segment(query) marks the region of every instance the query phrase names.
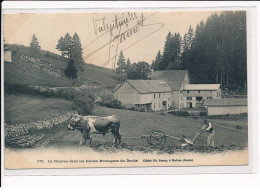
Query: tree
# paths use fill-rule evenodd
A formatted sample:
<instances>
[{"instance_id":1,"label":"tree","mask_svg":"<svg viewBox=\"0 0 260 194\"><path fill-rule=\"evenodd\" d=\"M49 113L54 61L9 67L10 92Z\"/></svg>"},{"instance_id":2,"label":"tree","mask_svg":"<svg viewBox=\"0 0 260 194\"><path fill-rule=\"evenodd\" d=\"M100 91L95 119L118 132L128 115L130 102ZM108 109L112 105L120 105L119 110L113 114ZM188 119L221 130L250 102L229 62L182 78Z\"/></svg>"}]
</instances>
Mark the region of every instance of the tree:
<instances>
[{"instance_id":1,"label":"tree","mask_svg":"<svg viewBox=\"0 0 260 194\"><path fill-rule=\"evenodd\" d=\"M58 41L57 47L55 48L62 52L61 53L62 56L67 56L68 60L69 59L73 58L74 63L77 69L83 71L83 66L84 62L83 57L83 51L79 36L77 35L79 34L75 33L74 32L73 39L68 32L67 32L63 38L61 35L61 37Z\"/></svg>"},{"instance_id":2,"label":"tree","mask_svg":"<svg viewBox=\"0 0 260 194\"><path fill-rule=\"evenodd\" d=\"M173 37L171 38L169 51L170 55L170 61L168 65L167 69L172 69L172 70L176 69L180 69L181 60L182 46L182 39L179 33L175 33Z\"/></svg>"},{"instance_id":3,"label":"tree","mask_svg":"<svg viewBox=\"0 0 260 194\"><path fill-rule=\"evenodd\" d=\"M36 36L34 35L36 34L33 34L30 45L31 48L37 51L41 49L41 48L38 41Z\"/></svg>"},{"instance_id":4,"label":"tree","mask_svg":"<svg viewBox=\"0 0 260 194\"><path fill-rule=\"evenodd\" d=\"M159 50L154 61L153 61L152 65L151 65L153 70L159 70L160 69L161 59L162 61L162 56L160 50Z\"/></svg>"},{"instance_id":5,"label":"tree","mask_svg":"<svg viewBox=\"0 0 260 194\"><path fill-rule=\"evenodd\" d=\"M79 95L74 98L72 106L72 110L78 111L77 112L78 114L86 116L87 115L91 114L94 108L94 101L91 96L87 95Z\"/></svg>"},{"instance_id":6,"label":"tree","mask_svg":"<svg viewBox=\"0 0 260 194\"><path fill-rule=\"evenodd\" d=\"M173 36L170 31L166 38L163 54L162 57L160 53L157 54L156 59L153 65L155 70L178 69L180 69L181 63L181 55L183 51L182 47L183 43L182 39L179 33L175 33Z\"/></svg>"},{"instance_id":7,"label":"tree","mask_svg":"<svg viewBox=\"0 0 260 194\"><path fill-rule=\"evenodd\" d=\"M129 58L127 58L127 60L125 70L126 74L130 69L132 64L131 63Z\"/></svg>"},{"instance_id":8,"label":"tree","mask_svg":"<svg viewBox=\"0 0 260 194\"><path fill-rule=\"evenodd\" d=\"M121 49L118 59L117 64L116 73L121 74L125 72L126 70L126 65L125 58Z\"/></svg>"},{"instance_id":9,"label":"tree","mask_svg":"<svg viewBox=\"0 0 260 194\"><path fill-rule=\"evenodd\" d=\"M186 46L190 49L191 49L194 37L193 29L191 25L190 24L186 37Z\"/></svg>"},{"instance_id":10,"label":"tree","mask_svg":"<svg viewBox=\"0 0 260 194\"><path fill-rule=\"evenodd\" d=\"M72 42L72 38L68 32L67 32L65 36L64 37L63 42L64 40L64 54L67 55L68 58L72 57L71 56Z\"/></svg>"},{"instance_id":11,"label":"tree","mask_svg":"<svg viewBox=\"0 0 260 194\"><path fill-rule=\"evenodd\" d=\"M118 58L116 72L118 74L120 74L121 79L120 77L121 82L123 82L123 74L126 73L127 69L126 70L126 65L125 58L123 54L122 50L121 50Z\"/></svg>"},{"instance_id":12,"label":"tree","mask_svg":"<svg viewBox=\"0 0 260 194\"><path fill-rule=\"evenodd\" d=\"M58 43L56 47L56 50L57 48L60 52L61 50L61 55L63 56L67 56L68 60L71 56L71 52L73 43L73 40L69 33L67 32L64 37L60 36L62 37L58 40Z\"/></svg>"},{"instance_id":13,"label":"tree","mask_svg":"<svg viewBox=\"0 0 260 194\"><path fill-rule=\"evenodd\" d=\"M247 73L246 50L246 11L226 11L219 14L213 14L207 18L206 22L201 21L196 27L195 36L191 27L190 27L183 39L183 47L184 49L181 60L182 64L181 69L188 69L191 80L194 83L219 83L223 87L238 88L246 88Z\"/></svg>"},{"instance_id":14,"label":"tree","mask_svg":"<svg viewBox=\"0 0 260 194\"><path fill-rule=\"evenodd\" d=\"M163 54L161 62L159 68L159 70L163 70L167 69L168 66L171 62L171 43L172 35L170 31L167 35L165 42Z\"/></svg>"},{"instance_id":15,"label":"tree","mask_svg":"<svg viewBox=\"0 0 260 194\"><path fill-rule=\"evenodd\" d=\"M77 33L76 32L73 36L71 46L71 55L73 58L76 66L79 70L83 70L83 56L82 58L83 51L81 43L79 37Z\"/></svg>"},{"instance_id":16,"label":"tree","mask_svg":"<svg viewBox=\"0 0 260 194\"><path fill-rule=\"evenodd\" d=\"M61 50L61 54L64 58L66 50L65 49L65 44L64 39L61 35L61 37L58 41L58 45L57 43L56 50L57 48L60 52Z\"/></svg>"},{"instance_id":17,"label":"tree","mask_svg":"<svg viewBox=\"0 0 260 194\"><path fill-rule=\"evenodd\" d=\"M73 58L70 58L68 62L67 66L64 73L65 73L65 76L71 79L74 79L78 77L77 74L78 71L75 65Z\"/></svg>"},{"instance_id":18,"label":"tree","mask_svg":"<svg viewBox=\"0 0 260 194\"><path fill-rule=\"evenodd\" d=\"M147 63L143 61L137 63L133 63L128 73L127 74L127 79L144 79L144 80L148 79L149 73L151 72L150 65Z\"/></svg>"}]
</instances>

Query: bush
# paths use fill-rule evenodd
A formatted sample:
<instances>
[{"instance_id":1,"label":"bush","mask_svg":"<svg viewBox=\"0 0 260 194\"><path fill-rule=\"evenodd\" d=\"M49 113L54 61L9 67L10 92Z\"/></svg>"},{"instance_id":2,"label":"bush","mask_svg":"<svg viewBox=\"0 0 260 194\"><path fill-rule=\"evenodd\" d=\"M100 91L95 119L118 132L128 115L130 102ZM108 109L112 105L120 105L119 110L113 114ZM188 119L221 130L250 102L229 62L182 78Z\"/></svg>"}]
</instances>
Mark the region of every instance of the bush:
<instances>
[{"instance_id":1,"label":"bush","mask_svg":"<svg viewBox=\"0 0 260 194\"><path fill-rule=\"evenodd\" d=\"M171 111L173 112L169 112L172 114L178 116L190 116L190 114L186 111Z\"/></svg>"},{"instance_id":2,"label":"bush","mask_svg":"<svg viewBox=\"0 0 260 194\"><path fill-rule=\"evenodd\" d=\"M114 99L113 95L104 95L101 97L101 101L100 104L109 108L112 108L123 109L124 107L121 102L116 99Z\"/></svg>"},{"instance_id":3,"label":"bush","mask_svg":"<svg viewBox=\"0 0 260 194\"><path fill-rule=\"evenodd\" d=\"M135 107L135 110L141 112L147 112L147 109L144 107Z\"/></svg>"},{"instance_id":4,"label":"bush","mask_svg":"<svg viewBox=\"0 0 260 194\"><path fill-rule=\"evenodd\" d=\"M200 112L199 115L202 116L207 116L207 112Z\"/></svg>"},{"instance_id":5,"label":"bush","mask_svg":"<svg viewBox=\"0 0 260 194\"><path fill-rule=\"evenodd\" d=\"M79 95L75 97L73 101L72 108L73 110L78 112L78 114L83 115L87 115L91 114L94 108L94 102L91 98L91 97L83 95Z\"/></svg>"},{"instance_id":6,"label":"bush","mask_svg":"<svg viewBox=\"0 0 260 194\"><path fill-rule=\"evenodd\" d=\"M4 85L5 88L4 88L6 92L11 93L31 93L33 92L33 88L32 90L28 85L24 85L19 83L5 83L5 87Z\"/></svg>"}]
</instances>

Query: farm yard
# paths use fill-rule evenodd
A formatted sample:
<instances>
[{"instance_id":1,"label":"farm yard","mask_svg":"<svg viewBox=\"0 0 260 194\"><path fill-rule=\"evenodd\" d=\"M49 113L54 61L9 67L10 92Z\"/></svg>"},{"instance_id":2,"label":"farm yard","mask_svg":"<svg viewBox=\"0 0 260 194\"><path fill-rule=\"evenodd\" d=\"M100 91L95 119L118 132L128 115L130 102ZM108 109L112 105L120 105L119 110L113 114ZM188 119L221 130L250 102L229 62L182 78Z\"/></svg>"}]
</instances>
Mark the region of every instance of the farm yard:
<instances>
[{"instance_id":1,"label":"farm yard","mask_svg":"<svg viewBox=\"0 0 260 194\"><path fill-rule=\"evenodd\" d=\"M113 136L110 132L104 136L103 135L93 134L91 149L99 151L114 151L122 149L135 150L147 152L159 149L163 152L173 153L179 149L180 144L178 141L168 138L166 143L163 147L153 148L147 143L146 139L139 138L140 136L145 135L152 130L161 130L167 135L178 137L184 135L188 138L192 139L197 130L203 126L203 121L206 117L200 117L196 118L175 116L171 114L160 114L108 108L96 105L92 115L102 116L115 115L120 116L121 125L120 130L122 137L122 144L119 146L114 146L113 141ZM71 102L63 99L53 98L38 97L22 94L17 95L5 94L5 123L10 124L28 123L36 121L42 121L63 115L71 111ZM247 146L248 136L247 117L236 119L237 118L214 119L210 119L216 132L215 139L216 151L222 151L228 149L242 149ZM88 145L79 145L79 140L81 139L81 135L79 131L71 131L67 130L68 121L49 129L40 130L50 142L43 149L53 148L58 149L83 149ZM186 148L186 151L196 151L200 150L207 151L214 151L206 148L206 140L207 134L202 134L199 138L194 147Z\"/></svg>"}]
</instances>

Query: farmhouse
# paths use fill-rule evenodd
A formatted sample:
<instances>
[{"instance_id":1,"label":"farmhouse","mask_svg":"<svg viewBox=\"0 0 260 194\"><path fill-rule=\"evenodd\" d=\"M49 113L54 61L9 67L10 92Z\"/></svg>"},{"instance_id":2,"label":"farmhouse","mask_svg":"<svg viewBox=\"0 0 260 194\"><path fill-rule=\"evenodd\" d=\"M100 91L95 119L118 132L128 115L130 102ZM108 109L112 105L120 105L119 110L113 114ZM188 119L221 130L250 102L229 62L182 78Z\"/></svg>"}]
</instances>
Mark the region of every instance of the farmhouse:
<instances>
[{"instance_id":1,"label":"farmhouse","mask_svg":"<svg viewBox=\"0 0 260 194\"><path fill-rule=\"evenodd\" d=\"M148 111L151 111L168 110L171 104L171 94L172 90L169 86L165 81L157 80L127 80L114 89L114 97L127 107L144 108Z\"/></svg>"},{"instance_id":2,"label":"farmhouse","mask_svg":"<svg viewBox=\"0 0 260 194\"><path fill-rule=\"evenodd\" d=\"M207 100L202 104L206 107L209 116L216 115L231 115L236 114L247 113L248 112L247 103L247 98L226 98L224 99L211 99Z\"/></svg>"},{"instance_id":3,"label":"farmhouse","mask_svg":"<svg viewBox=\"0 0 260 194\"><path fill-rule=\"evenodd\" d=\"M189 84L189 78L188 71L186 70L165 70L163 71L154 71L151 77L152 80L163 80L169 85L172 90L171 97L171 107L174 108L179 109L184 108L183 97L183 89L186 84Z\"/></svg>"},{"instance_id":4,"label":"farmhouse","mask_svg":"<svg viewBox=\"0 0 260 194\"><path fill-rule=\"evenodd\" d=\"M221 91L220 84L190 84L189 74L187 70L165 70L163 71L154 71L151 76L151 80L127 80L122 84L116 87L114 91L114 97L125 105L132 107L132 106L139 107L145 107L148 111L152 110L156 111L161 110L167 110L170 108L178 109L187 108L193 108L202 107L203 101L210 99L216 99L221 98Z\"/></svg>"},{"instance_id":5,"label":"farmhouse","mask_svg":"<svg viewBox=\"0 0 260 194\"><path fill-rule=\"evenodd\" d=\"M185 84L183 90L183 96L184 108L191 108L202 107L202 103L206 100L208 99L221 98L221 93L220 84Z\"/></svg>"},{"instance_id":6,"label":"farmhouse","mask_svg":"<svg viewBox=\"0 0 260 194\"><path fill-rule=\"evenodd\" d=\"M171 106L172 107L176 109L187 108L192 108L201 107L202 102L207 99L220 98L221 98L221 93L220 84L190 84L189 81L190 83L189 75L187 70L166 70L162 71L154 71L151 77L152 80L156 80L158 79L163 80L170 86L172 90L171 99L172 99Z\"/></svg>"}]
</instances>

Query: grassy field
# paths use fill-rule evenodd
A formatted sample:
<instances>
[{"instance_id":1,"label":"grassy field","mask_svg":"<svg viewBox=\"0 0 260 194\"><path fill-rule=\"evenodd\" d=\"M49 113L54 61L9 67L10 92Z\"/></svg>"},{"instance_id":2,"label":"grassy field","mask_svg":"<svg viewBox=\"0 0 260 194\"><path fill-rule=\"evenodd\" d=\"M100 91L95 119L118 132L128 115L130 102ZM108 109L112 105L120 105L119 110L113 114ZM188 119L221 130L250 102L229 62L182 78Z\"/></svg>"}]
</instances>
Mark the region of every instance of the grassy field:
<instances>
[{"instance_id":1,"label":"grassy field","mask_svg":"<svg viewBox=\"0 0 260 194\"><path fill-rule=\"evenodd\" d=\"M40 121L45 120L62 115L69 111L71 111L71 102L66 100L55 98L48 98L28 95L18 94L20 95L9 94L5 94L5 102L4 106L5 118L5 122L8 124L29 123L35 121Z\"/></svg>"},{"instance_id":2,"label":"grassy field","mask_svg":"<svg viewBox=\"0 0 260 194\"><path fill-rule=\"evenodd\" d=\"M83 84L95 85L115 85L119 80L119 76L110 69L99 67L94 65L86 64L84 66L84 71L79 71L77 79L73 80L66 78L64 74L64 70L67 65L67 59L56 54L46 51L42 51L36 52L32 51L29 47L18 45L8 45L8 47L12 52L12 63L5 62L4 66L4 70L5 82L10 83L18 83L27 85L50 86L79 86Z\"/></svg>"},{"instance_id":3,"label":"grassy field","mask_svg":"<svg viewBox=\"0 0 260 194\"><path fill-rule=\"evenodd\" d=\"M173 115L169 114L165 115L160 115L151 113L143 112L137 112L126 110L111 109L102 107L95 107L94 114L99 116L116 115L120 116L121 124L121 128L120 128L123 138L123 142L135 144L138 140L140 144L141 143L147 143L140 140L124 138L133 136L134 137L143 135L147 133L152 130L162 130L165 134L177 137L181 137L183 135L191 139L193 138L196 131L202 128L204 118L194 119L191 117L177 117ZM216 132L215 141L217 145L223 145L228 146L233 144L243 146L247 145L247 135L248 137L247 128L247 120L245 119L233 122L235 121L227 119L224 120L216 119L211 121L213 126ZM198 145L206 145L206 141L207 133L201 135L197 142ZM166 143L173 145L178 145L178 142L169 138L168 138ZM236 129L236 125L240 125L243 129ZM96 137L99 139L101 137Z\"/></svg>"},{"instance_id":4,"label":"grassy field","mask_svg":"<svg viewBox=\"0 0 260 194\"><path fill-rule=\"evenodd\" d=\"M204 118L180 117L169 114L165 115L161 115L152 113L131 111L127 110L114 109L96 106L94 110L93 115L103 116L114 115L120 116L121 125L120 130L122 137L122 144L134 146L140 146L144 148L150 147L145 139L135 138L147 134L152 130L162 130L165 134L177 137L184 135L188 138L192 139L197 130L202 127ZM5 97L5 120L7 124L26 123L34 121L44 120L64 114L66 112L71 110L71 102L62 99L38 97L23 95L15 95L7 94ZM211 121L216 132L215 139L216 146L228 146L232 145L241 146L247 146L248 131L247 124L247 118L238 120L228 119L212 119ZM40 131L44 133L46 138L50 138L50 142L46 147L76 149L81 149L83 146L78 145L81 135L79 131L67 131L67 123L63 124L50 130ZM113 141L113 136L109 133L104 136L96 134L93 135L93 145L105 144L112 145ZM206 142L207 134L202 134L196 143L196 146L205 146ZM165 147L174 146L178 147L181 143L168 137ZM239 125L240 129L235 128Z\"/></svg>"}]
</instances>

